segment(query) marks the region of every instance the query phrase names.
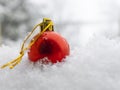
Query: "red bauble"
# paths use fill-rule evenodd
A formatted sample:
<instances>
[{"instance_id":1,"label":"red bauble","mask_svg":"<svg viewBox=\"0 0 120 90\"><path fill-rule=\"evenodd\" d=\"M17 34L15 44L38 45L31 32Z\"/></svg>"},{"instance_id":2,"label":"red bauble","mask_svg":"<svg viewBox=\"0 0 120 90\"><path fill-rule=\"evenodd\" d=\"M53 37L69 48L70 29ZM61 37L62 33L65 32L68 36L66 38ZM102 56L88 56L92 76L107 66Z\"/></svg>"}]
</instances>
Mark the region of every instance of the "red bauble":
<instances>
[{"instance_id":1,"label":"red bauble","mask_svg":"<svg viewBox=\"0 0 120 90\"><path fill-rule=\"evenodd\" d=\"M52 63L61 62L63 59L64 58L68 55L69 55L70 51L69 45L65 39L60 35L57 33L53 31L47 31L43 33L38 39L30 48L29 53L28 51L28 56L29 60L35 62L39 60L41 60L45 57L47 57L50 62ZM37 36L36 34L35 38Z\"/></svg>"}]
</instances>

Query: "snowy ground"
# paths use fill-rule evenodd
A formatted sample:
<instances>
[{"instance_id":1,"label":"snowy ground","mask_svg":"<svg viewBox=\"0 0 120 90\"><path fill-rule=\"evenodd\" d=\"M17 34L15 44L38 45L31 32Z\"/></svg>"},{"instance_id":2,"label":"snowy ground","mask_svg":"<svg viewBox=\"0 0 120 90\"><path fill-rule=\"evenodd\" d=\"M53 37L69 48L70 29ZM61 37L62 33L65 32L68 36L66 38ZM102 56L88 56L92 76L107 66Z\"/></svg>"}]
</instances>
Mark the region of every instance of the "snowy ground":
<instances>
[{"instance_id":1,"label":"snowy ground","mask_svg":"<svg viewBox=\"0 0 120 90\"><path fill-rule=\"evenodd\" d=\"M73 42L73 40L68 40L70 44L71 50L71 55L66 58L64 63L59 63L55 65L51 66L50 65L46 66L41 66L40 63L35 64L35 65L32 63L27 59L27 55L25 55L21 63L12 70L6 69L0 70L0 90L120 90L120 54L119 56L120 50L120 40L119 38L111 39L108 38L103 35L98 35L100 36L94 36L86 45L82 46L78 44L77 46L78 41L75 40L76 37L72 38L76 41ZM0 48L0 57L1 55L0 61L0 65L1 65L6 62L9 61L17 56L20 46L19 47L20 42L16 44L8 46L4 45L3 44Z\"/></svg>"}]
</instances>

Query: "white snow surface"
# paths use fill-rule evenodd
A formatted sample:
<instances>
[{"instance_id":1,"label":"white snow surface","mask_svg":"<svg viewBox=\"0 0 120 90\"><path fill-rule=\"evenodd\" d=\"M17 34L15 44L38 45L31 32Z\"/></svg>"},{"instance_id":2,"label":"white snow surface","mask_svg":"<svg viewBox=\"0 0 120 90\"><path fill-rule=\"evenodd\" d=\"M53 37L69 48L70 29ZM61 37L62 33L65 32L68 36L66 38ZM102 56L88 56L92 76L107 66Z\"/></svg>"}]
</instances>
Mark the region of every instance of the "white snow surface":
<instances>
[{"instance_id":1,"label":"white snow surface","mask_svg":"<svg viewBox=\"0 0 120 90\"><path fill-rule=\"evenodd\" d=\"M70 42L71 54L65 60L65 62L54 64L56 65L42 65L38 62L39 63L34 64L28 60L27 55L27 54L23 57L22 62L13 69L11 70L7 68L5 69L0 70L0 90L120 90L120 43L120 39L118 38L111 39L106 37L103 35L97 35L99 36L94 36L86 45L82 46L78 44L80 41L75 40L73 44L72 40L68 40L69 44ZM11 60L15 58L18 54L20 46L20 43L13 43L15 44L9 46L3 45L0 48L0 57L1 55L0 61L0 65L2 65L6 62Z\"/></svg>"}]
</instances>

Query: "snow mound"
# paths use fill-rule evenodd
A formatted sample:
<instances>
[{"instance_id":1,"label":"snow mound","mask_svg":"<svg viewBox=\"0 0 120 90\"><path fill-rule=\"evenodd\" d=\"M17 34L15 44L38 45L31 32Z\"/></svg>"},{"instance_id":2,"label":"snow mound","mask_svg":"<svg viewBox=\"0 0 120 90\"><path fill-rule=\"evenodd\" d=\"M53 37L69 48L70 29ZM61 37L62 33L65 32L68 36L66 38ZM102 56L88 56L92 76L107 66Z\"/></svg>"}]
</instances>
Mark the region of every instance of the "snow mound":
<instances>
[{"instance_id":1,"label":"snow mound","mask_svg":"<svg viewBox=\"0 0 120 90\"><path fill-rule=\"evenodd\" d=\"M18 65L12 70L6 69L0 70L0 89L3 90L120 90L120 54L119 56L120 50L120 40L118 39L109 39L103 36L96 36L85 46L75 46L71 44L71 52L70 56L67 57L63 63L58 63L54 65L41 65L39 62L35 64L31 63L27 58L27 54L23 57L22 62ZM0 65L15 58L18 55L19 45L10 46L6 46L4 45L0 47L0 57L1 55L0 61Z\"/></svg>"}]
</instances>

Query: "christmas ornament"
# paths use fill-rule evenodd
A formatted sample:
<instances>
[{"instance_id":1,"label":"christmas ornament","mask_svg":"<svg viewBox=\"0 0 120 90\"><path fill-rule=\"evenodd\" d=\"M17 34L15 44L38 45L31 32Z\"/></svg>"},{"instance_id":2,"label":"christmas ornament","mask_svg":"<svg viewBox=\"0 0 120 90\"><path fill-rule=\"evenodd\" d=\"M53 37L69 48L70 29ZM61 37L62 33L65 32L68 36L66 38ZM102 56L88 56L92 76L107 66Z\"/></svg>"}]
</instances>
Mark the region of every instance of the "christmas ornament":
<instances>
[{"instance_id":1,"label":"christmas ornament","mask_svg":"<svg viewBox=\"0 0 120 90\"><path fill-rule=\"evenodd\" d=\"M44 65L44 63L49 63L49 62L53 64L58 62L62 62L65 57L70 54L70 50L69 45L67 42L61 35L54 31L53 23L50 19L46 18L45 19L44 17L43 22L42 22L34 27L33 29L24 40L21 48L19 56L15 59L3 65L1 68L5 68L5 67L9 66L10 69L14 68L15 66L21 62L22 58L24 55L26 50L28 50L28 56L29 60L33 62L42 61ZM34 37L31 41L27 47L25 47L25 44L26 42L30 37L33 33L39 26L40 28L40 32L36 35ZM43 58L48 58L46 59Z\"/></svg>"}]
</instances>

